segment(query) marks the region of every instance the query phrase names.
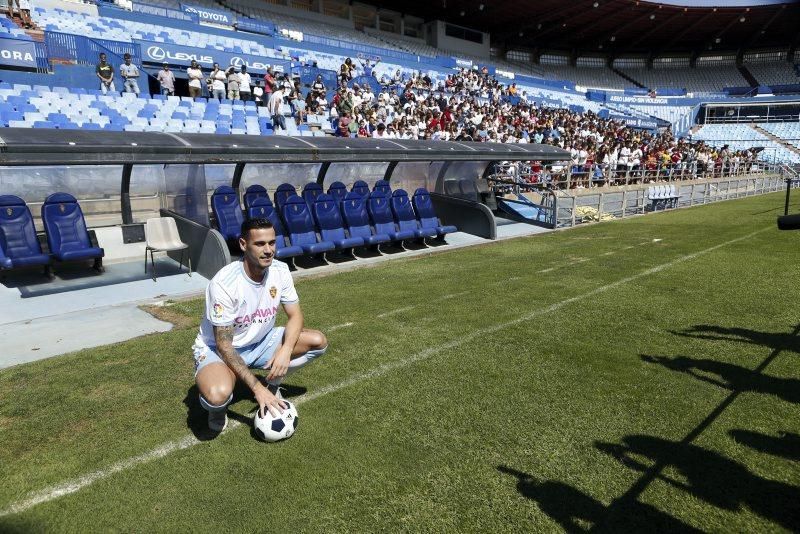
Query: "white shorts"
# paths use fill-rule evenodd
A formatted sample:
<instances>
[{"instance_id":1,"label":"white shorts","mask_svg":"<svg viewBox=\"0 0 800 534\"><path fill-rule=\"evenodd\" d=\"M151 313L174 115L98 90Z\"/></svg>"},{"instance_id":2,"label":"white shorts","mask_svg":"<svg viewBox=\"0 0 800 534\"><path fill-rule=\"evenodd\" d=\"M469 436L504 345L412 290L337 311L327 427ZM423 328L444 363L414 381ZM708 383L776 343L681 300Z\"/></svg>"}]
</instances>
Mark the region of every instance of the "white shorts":
<instances>
[{"instance_id":1,"label":"white shorts","mask_svg":"<svg viewBox=\"0 0 800 534\"><path fill-rule=\"evenodd\" d=\"M254 344L244 347L238 348L237 351L249 368L258 369L263 369L272 357L277 348L282 344L284 331L284 327L275 327L270 331L260 343ZM195 377L204 366L216 362L225 363L216 351L216 347L209 347L202 344L196 343L193 347L195 366Z\"/></svg>"}]
</instances>

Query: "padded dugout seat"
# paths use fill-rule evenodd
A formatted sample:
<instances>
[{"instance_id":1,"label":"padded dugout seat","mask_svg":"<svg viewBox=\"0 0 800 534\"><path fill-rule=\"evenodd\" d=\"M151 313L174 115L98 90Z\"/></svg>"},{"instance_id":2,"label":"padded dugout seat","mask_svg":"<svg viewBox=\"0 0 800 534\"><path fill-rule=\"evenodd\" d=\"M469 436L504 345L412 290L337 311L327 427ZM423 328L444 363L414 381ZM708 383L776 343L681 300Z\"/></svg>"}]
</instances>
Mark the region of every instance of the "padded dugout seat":
<instances>
[{"instance_id":1,"label":"padded dugout seat","mask_svg":"<svg viewBox=\"0 0 800 534\"><path fill-rule=\"evenodd\" d=\"M387 196L392 194L391 188L387 180L377 180L373 187L373 191L378 191L386 194Z\"/></svg>"},{"instance_id":2,"label":"padded dugout seat","mask_svg":"<svg viewBox=\"0 0 800 534\"><path fill-rule=\"evenodd\" d=\"M301 196L306 202L313 214L313 208L316 198L325 193L324 192L322 186L314 182L310 182L305 185L302 190Z\"/></svg>"},{"instance_id":3,"label":"padded dugout seat","mask_svg":"<svg viewBox=\"0 0 800 534\"><path fill-rule=\"evenodd\" d=\"M248 186L243 196L244 204L245 211L247 211L251 205L254 200L258 198L266 198L269 200L268 192L264 187L258 184L255 184ZM270 200L270 206L272 203Z\"/></svg>"},{"instance_id":4,"label":"padded dugout seat","mask_svg":"<svg viewBox=\"0 0 800 534\"><path fill-rule=\"evenodd\" d=\"M75 197L67 193L54 193L47 197L41 209L42 220L45 228L50 252L54 258L60 261L71 261L95 259L94 268L102 272L102 259L105 251L101 248L92 245L82 211Z\"/></svg>"},{"instance_id":5,"label":"padded dugout seat","mask_svg":"<svg viewBox=\"0 0 800 534\"><path fill-rule=\"evenodd\" d=\"M371 193L367 200L367 210L375 229L375 233L388 235L392 241L399 242L417 237L416 233L412 230L398 230L390 206L390 199L384 193L378 192Z\"/></svg>"},{"instance_id":6,"label":"padded dugout seat","mask_svg":"<svg viewBox=\"0 0 800 534\"><path fill-rule=\"evenodd\" d=\"M341 250L350 249L364 245L364 239L360 237L348 236L347 237L338 202L330 195L322 194L317 196L313 206L313 211L322 240L333 242L337 250Z\"/></svg>"},{"instance_id":7,"label":"padded dugout seat","mask_svg":"<svg viewBox=\"0 0 800 534\"><path fill-rule=\"evenodd\" d=\"M366 196L370 194L369 187L365 181L361 180L357 180L353 185L351 191L359 194L363 196Z\"/></svg>"},{"instance_id":8,"label":"padded dugout seat","mask_svg":"<svg viewBox=\"0 0 800 534\"><path fill-rule=\"evenodd\" d=\"M349 192L342 203L342 208L343 218L348 231L352 237L358 237L363 239L365 244L371 246L380 244L390 242L391 238L388 234L376 233L370 225L369 215L367 209L367 199L357 193Z\"/></svg>"},{"instance_id":9,"label":"padded dugout seat","mask_svg":"<svg viewBox=\"0 0 800 534\"><path fill-rule=\"evenodd\" d=\"M276 250L275 257L278 259L284 259L299 256L304 254L303 250L300 246L289 245L286 239L286 233L282 223L272 203L268 197L259 197L253 200L247 211L247 219L264 218L270 221L273 225L276 235Z\"/></svg>"},{"instance_id":10,"label":"padded dugout seat","mask_svg":"<svg viewBox=\"0 0 800 534\"><path fill-rule=\"evenodd\" d=\"M211 208L216 220L218 229L223 236L227 241L238 240L241 232L241 226L244 220L236 191L231 186L219 186L215 190L211 197Z\"/></svg>"},{"instance_id":11,"label":"padded dugout seat","mask_svg":"<svg viewBox=\"0 0 800 534\"><path fill-rule=\"evenodd\" d=\"M434 210L433 204L429 192L424 188L417 188L412 197L412 204L417 218L422 228L427 228L434 229L439 237L444 237L444 235L458 231L457 227L450 225L442 225Z\"/></svg>"},{"instance_id":12,"label":"padded dugout seat","mask_svg":"<svg viewBox=\"0 0 800 534\"><path fill-rule=\"evenodd\" d=\"M274 194L274 205L280 217L282 217L285 204L287 199L292 196L298 194L294 186L288 183L284 183L279 185Z\"/></svg>"},{"instance_id":13,"label":"padded dugout seat","mask_svg":"<svg viewBox=\"0 0 800 534\"><path fill-rule=\"evenodd\" d=\"M284 218L292 245L300 246L305 253L315 255L320 254L335 249L334 243L329 241L322 241L318 240L313 218L304 199L296 195L292 195L285 201L284 210Z\"/></svg>"},{"instance_id":14,"label":"padded dugout seat","mask_svg":"<svg viewBox=\"0 0 800 534\"><path fill-rule=\"evenodd\" d=\"M347 196L348 192L344 183L337 181L332 183L331 183L328 189L327 194L333 197L336 201L341 203L345 198Z\"/></svg>"},{"instance_id":15,"label":"padded dugout seat","mask_svg":"<svg viewBox=\"0 0 800 534\"><path fill-rule=\"evenodd\" d=\"M36 232L31 212L24 200L14 195L2 195L0 199L0 269L13 269L32 266L44 266L45 274L49 276L51 259L49 254L43 253Z\"/></svg>"},{"instance_id":16,"label":"padded dugout seat","mask_svg":"<svg viewBox=\"0 0 800 534\"><path fill-rule=\"evenodd\" d=\"M413 231L416 238L437 237L438 233L435 228L423 228L417 219L407 192L401 188L392 193L390 203L392 212L394 215L394 219L401 231L406 230Z\"/></svg>"}]
</instances>

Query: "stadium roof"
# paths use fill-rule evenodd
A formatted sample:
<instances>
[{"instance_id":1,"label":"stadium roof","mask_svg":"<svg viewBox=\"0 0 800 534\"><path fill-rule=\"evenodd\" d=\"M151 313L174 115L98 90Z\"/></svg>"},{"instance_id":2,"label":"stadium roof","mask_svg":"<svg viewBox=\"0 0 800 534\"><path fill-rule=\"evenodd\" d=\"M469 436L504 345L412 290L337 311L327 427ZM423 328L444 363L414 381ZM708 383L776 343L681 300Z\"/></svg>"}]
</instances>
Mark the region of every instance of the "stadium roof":
<instances>
[{"instance_id":1,"label":"stadium roof","mask_svg":"<svg viewBox=\"0 0 800 534\"><path fill-rule=\"evenodd\" d=\"M619 55L629 53L642 53L732 51L743 49L783 48L796 47L800 38L800 1L775 3L771 0L746 0L747 6L742 5L744 0L704 0L700 2L677 0L659 2L628 0L517 0L510 1L466 0L435 0L431 2L408 2L404 0L385 0L373 3L381 7L430 20L437 19L491 33L492 45L512 49L557 50L580 54ZM708 7L711 3L727 7Z\"/></svg>"}]
</instances>

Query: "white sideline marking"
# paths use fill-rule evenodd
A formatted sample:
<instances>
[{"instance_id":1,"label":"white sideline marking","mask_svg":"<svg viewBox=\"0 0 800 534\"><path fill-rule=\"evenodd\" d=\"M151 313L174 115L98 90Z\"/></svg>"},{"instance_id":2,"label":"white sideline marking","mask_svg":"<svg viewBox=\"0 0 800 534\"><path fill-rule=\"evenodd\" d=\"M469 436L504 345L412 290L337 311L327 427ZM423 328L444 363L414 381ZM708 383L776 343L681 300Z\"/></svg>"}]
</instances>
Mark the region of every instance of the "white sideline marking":
<instances>
[{"instance_id":1,"label":"white sideline marking","mask_svg":"<svg viewBox=\"0 0 800 534\"><path fill-rule=\"evenodd\" d=\"M606 256L615 254L616 251L609 251L604 253L601 255Z\"/></svg>"},{"instance_id":2,"label":"white sideline marking","mask_svg":"<svg viewBox=\"0 0 800 534\"><path fill-rule=\"evenodd\" d=\"M353 321L341 324L332 326L326 330L329 331L334 331L342 328L346 328L354 325Z\"/></svg>"},{"instance_id":3,"label":"white sideline marking","mask_svg":"<svg viewBox=\"0 0 800 534\"><path fill-rule=\"evenodd\" d=\"M537 316L551 313L570 304L592 297L644 277L658 273L673 266L696 258L712 252L720 248L745 240L773 228L769 226L760 230L678 258L622 279L604 285L582 294L562 300L547 307L532 311L515 319L478 330L441 345L423 350L406 358L384 364L363 373L357 374L343 381L323 387L315 392L296 397L293 401L297 405L312 401L361 382L382 376L392 371L426 360L443 351L451 349L506 328L528 321ZM7 508L0 510L0 517L24 512L37 505L54 500L62 496L74 493L96 482L117 473L166 456L172 452L189 448L202 442L191 435L176 441L169 442L141 455L117 462L106 468L98 470L69 481L30 494L24 499L11 504ZM230 421L226 434L242 425L237 421Z\"/></svg>"},{"instance_id":4,"label":"white sideline marking","mask_svg":"<svg viewBox=\"0 0 800 534\"><path fill-rule=\"evenodd\" d=\"M656 243L661 241L663 240L659 238L655 238L651 241L654 243Z\"/></svg>"},{"instance_id":5,"label":"white sideline marking","mask_svg":"<svg viewBox=\"0 0 800 534\"><path fill-rule=\"evenodd\" d=\"M546 273L555 270L555 267L551 267L549 268L548 268L537 271L539 273Z\"/></svg>"}]
</instances>

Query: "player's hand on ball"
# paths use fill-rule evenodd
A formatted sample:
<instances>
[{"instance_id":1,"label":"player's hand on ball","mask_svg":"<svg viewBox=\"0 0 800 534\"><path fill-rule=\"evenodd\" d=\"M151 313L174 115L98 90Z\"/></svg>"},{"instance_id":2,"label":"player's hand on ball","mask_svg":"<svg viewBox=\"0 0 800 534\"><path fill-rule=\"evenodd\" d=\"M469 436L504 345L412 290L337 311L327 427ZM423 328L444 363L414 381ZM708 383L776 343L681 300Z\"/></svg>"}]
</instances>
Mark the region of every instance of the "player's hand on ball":
<instances>
[{"instance_id":1,"label":"player's hand on ball","mask_svg":"<svg viewBox=\"0 0 800 534\"><path fill-rule=\"evenodd\" d=\"M265 369L270 369L270 372L267 377L268 380L272 380L284 377L286 375L291 357L291 353L281 351L280 353L276 353L273 357L267 364Z\"/></svg>"},{"instance_id":2,"label":"player's hand on ball","mask_svg":"<svg viewBox=\"0 0 800 534\"><path fill-rule=\"evenodd\" d=\"M268 411L275 418L283 412L284 406L281 401L264 386L260 382L254 391L255 397L259 407L259 413L265 416Z\"/></svg>"}]
</instances>

